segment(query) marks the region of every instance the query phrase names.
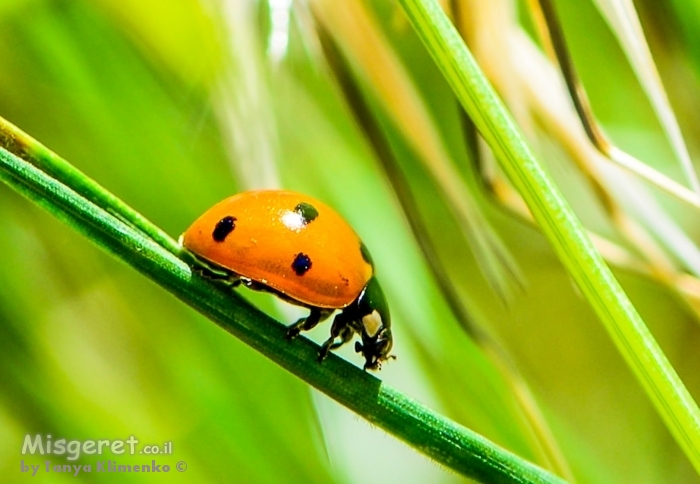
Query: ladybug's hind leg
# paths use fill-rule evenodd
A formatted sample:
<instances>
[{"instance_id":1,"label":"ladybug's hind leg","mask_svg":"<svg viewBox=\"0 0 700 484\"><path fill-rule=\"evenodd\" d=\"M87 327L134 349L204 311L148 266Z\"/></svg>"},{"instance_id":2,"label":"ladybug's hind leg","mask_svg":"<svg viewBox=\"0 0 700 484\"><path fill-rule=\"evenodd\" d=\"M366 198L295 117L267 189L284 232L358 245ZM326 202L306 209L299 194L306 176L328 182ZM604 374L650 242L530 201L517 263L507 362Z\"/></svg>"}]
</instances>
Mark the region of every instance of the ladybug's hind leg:
<instances>
[{"instance_id":1,"label":"ladybug's hind leg","mask_svg":"<svg viewBox=\"0 0 700 484\"><path fill-rule=\"evenodd\" d=\"M184 248L181 254L181 258L187 262L194 272L207 279L229 286L235 287L239 285L241 281L240 277L236 274L222 267L213 264L198 257L194 254Z\"/></svg>"},{"instance_id":2,"label":"ladybug's hind leg","mask_svg":"<svg viewBox=\"0 0 700 484\"><path fill-rule=\"evenodd\" d=\"M196 268L195 271L200 275L205 278L216 282L225 286L236 287L241 284L242 280L239 276L231 272L221 271L212 271L207 268Z\"/></svg>"},{"instance_id":3,"label":"ladybug's hind leg","mask_svg":"<svg viewBox=\"0 0 700 484\"><path fill-rule=\"evenodd\" d=\"M332 314L333 310L318 308L311 308L310 313L308 317L299 319L297 322L289 326L287 332L287 338L292 339L299 335L300 331L307 331L312 329L320 322L328 318Z\"/></svg>"}]
</instances>

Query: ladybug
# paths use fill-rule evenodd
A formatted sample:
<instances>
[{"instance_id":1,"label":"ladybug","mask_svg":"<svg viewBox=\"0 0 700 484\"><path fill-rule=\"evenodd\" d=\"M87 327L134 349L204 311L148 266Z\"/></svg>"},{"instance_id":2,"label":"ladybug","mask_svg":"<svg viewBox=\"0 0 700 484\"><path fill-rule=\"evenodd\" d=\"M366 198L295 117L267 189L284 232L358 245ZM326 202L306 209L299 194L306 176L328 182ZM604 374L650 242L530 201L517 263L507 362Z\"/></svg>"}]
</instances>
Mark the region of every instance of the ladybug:
<instances>
[{"instance_id":1,"label":"ladybug","mask_svg":"<svg viewBox=\"0 0 700 484\"><path fill-rule=\"evenodd\" d=\"M194 257L199 271L206 276L222 280L234 286L241 284L253 290L270 292L293 304L308 308L311 313L288 327L287 338L294 338L302 331L310 330L337 310L329 337L320 349L319 360L324 359L329 352L350 341L357 333L362 342L356 342L355 350L365 357L364 370L380 369L382 362L395 357L389 354L393 344L389 309L384 294L374 273L373 261L366 247L346 221L327 205L311 197L290 191L276 190L257 190L244 192L226 199L209 209L187 229L180 239L183 248Z\"/></svg>"}]
</instances>

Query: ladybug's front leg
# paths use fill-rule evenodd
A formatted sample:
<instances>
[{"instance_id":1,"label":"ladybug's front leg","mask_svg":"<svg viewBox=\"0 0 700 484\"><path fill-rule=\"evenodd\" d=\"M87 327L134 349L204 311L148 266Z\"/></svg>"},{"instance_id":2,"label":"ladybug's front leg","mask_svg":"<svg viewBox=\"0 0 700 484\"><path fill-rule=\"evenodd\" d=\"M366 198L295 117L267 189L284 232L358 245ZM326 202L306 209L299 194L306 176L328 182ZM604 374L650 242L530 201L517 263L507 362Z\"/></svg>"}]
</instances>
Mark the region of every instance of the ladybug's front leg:
<instances>
[{"instance_id":1,"label":"ladybug's front leg","mask_svg":"<svg viewBox=\"0 0 700 484\"><path fill-rule=\"evenodd\" d=\"M329 351L337 349L351 340L356 332L347 316L343 311L334 318L334 320L331 329L331 336L324 343L319 353L318 361L322 361L328 355ZM334 340L340 336L340 341L336 342Z\"/></svg>"},{"instance_id":2,"label":"ladybug's front leg","mask_svg":"<svg viewBox=\"0 0 700 484\"><path fill-rule=\"evenodd\" d=\"M288 339L292 339L299 335L300 331L307 331L312 329L320 322L328 318L333 311L332 310L317 308L311 308L310 313L308 317L299 319L297 322L289 326L286 337Z\"/></svg>"}]
</instances>

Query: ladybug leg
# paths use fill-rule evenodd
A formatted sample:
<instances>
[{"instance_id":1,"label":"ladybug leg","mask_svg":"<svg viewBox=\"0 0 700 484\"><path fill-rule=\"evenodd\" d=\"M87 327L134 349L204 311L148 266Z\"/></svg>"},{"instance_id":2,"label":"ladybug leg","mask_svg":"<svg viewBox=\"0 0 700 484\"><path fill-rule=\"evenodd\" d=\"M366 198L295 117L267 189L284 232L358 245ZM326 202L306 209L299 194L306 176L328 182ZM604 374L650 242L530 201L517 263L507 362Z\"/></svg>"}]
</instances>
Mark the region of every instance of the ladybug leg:
<instances>
[{"instance_id":1,"label":"ladybug leg","mask_svg":"<svg viewBox=\"0 0 700 484\"><path fill-rule=\"evenodd\" d=\"M204 278L230 286L235 287L240 284L240 277L232 272L209 263L197 257L187 250L183 250L181 254L181 258L190 265L193 271Z\"/></svg>"},{"instance_id":2,"label":"ladybug leg","mask_svg":"<svg viewBox=\"0 0 700 484\"><path fill-rule=\"evenodd\" d=\"M351 340L356 332L347 316L343 311L335 317L331 330L331 335L324 343L319 353L318 361L321 361L327 357L329 351L337 349ZM334 342L339 336L341 340L338 342Z\"/></svg>"},{"instance_id":3,"label":"ladybug leg","mask_svg":"<svg viewBox=\"0 0 700 484\"><path fill-rule=\"evenodd\" d=\"M330 347L330 350L334 350L338 348L351 341L355 335L356 331L350 326L345 326L340 334L341 341L333 343Z\"/></svg>"},{"instance_id":4,"label":"ladybug leg","mask_svg":"<svg viewBox=\"0 0 700 484\"><path fill-rule=\"evenodd\" d=\"M328 318L332 314L332 310L317 308L311 308L310 313L308 317L299 319L297 322L288 327L287 335L287 339L292 339L299 335L300 331L307 331L312 329L320 322Z\"/></svg>"},{"instance_id":5,"label":"ladybug leg","mask_svg":"<svg viewBox=\"0 0 700 484\"><path fill-rule=\"evenodd\" d=\"M205 278L224 285L232 287L237 287L241 282L240 277L230 272L220 271L213 271L208 268L202 267L198 267L193 270L201 276Z\"/></svg>"}]
</instances>

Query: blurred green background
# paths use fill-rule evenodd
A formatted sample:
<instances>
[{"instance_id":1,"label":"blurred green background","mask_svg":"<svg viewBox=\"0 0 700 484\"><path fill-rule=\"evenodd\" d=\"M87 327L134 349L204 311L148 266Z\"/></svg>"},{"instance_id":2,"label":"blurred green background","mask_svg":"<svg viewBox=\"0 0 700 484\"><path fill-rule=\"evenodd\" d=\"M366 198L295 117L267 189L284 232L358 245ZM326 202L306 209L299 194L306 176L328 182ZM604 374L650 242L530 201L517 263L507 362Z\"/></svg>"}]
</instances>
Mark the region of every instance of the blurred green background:
<instances>
[{"instance_id":1,"label":"blurred green background","mask_svg":"<svg viewBox=\"0 0 700 484\"><path fill-rule=\"evenodd\" d=\"M515 394L487 353L470 339L453 316L430 273L392 189L330 75L313 30L315 11L307 2L236 0L0 0L0 114L44 143L175 237L212 204L245 188L277 186L304 192L328 202L347 218L371 250L394 315L397 360L377 374L383 381L529 460L546 467ZM19 463L38 464L46 458L20 455L24 435L40 433L73 440L138 438L141 444L173 443L173 456L158 456L159 463L187 462L187 472L156 475L81 474L77 476L40 472L40 482L305 482L456 482L459 478L308 387L3 185L0 196L0 481L29 480ZM697 478L587 304L583 301L539 231L494 200L479 181L475 143L462 129L457 103L396 3L377 0L360 2L426 106L429 121L486 220L510 252L524 280L504 303L478 261L406 136L372 89L372 77L357 74L405 171L439 253L457 290L477 321L505 346L533 393L561 452L578 482L695 482ZM592 3L559 1L566 36L599 120L619 146L672 177L681 176L652 111L610 29ZM637 3L648 39L692 155L700 151L698 96L700 1L676 0L664 6L648 0ZM700 396L700 334L696 310L671 288L622 268L615 272L693 395ZM625 245L590 188L542 122L534 117L528 133L534 148L588 226ZM697 213L654 191L668 218L698 240ZM302 313L270 296L240 292L286 324ZM512 10L514 24L534 36L526 7L503 0L492 4ZM117 457L122 464L149 463L140 455ZM310 337L324 341L330 325L320 325ZM451 2L469 16L474 2ZM339 353L360 366L362 362L349 348ZM347 56L354 44L338 40ZM95 463L97 456L83 456L78 463Z\"/></svg>"}]
</instances>

